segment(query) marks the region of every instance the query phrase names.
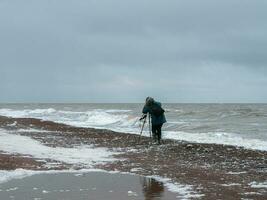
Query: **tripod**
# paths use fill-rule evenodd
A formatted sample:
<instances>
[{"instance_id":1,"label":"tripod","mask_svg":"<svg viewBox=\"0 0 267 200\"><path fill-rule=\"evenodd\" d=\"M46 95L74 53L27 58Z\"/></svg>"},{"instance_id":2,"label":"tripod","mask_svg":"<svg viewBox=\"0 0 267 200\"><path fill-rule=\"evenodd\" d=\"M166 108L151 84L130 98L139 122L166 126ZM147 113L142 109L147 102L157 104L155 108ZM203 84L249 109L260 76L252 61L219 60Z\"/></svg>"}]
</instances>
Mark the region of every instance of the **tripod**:
<instances>
[{"instance_id":1,"label":"tripod","mask_svg":"<svg viewBox=\"0 0 267 200\"><path fill-rule=\"evenodd\" d=\"M147 115L146 115L143 122L141 129L141 131L139 137L139 143L140 141L144 127L147 120ZM151 118L150 114L148 114L149 132L150 140L152 138L151 135Z\"/></svg>"}]
</instances>

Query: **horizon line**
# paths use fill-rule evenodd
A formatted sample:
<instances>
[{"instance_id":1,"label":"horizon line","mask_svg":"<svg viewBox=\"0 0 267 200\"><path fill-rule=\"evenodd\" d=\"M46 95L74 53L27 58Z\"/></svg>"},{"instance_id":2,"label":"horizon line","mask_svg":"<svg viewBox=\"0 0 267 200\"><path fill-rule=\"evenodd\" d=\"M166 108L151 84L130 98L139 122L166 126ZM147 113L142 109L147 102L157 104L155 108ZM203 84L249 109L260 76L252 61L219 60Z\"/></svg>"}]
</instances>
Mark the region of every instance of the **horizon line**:
<instances>
[{"instance_id":1,"label":"horizon line","mask_svg":"<svg viewBox=\"0 0 267 200\"><path fill-rule=\"evenodd\" d=\"M145 102L0 102L0 104L142 104ZM267 104L267 102L167 102L161 101L162 103L169 104Z\"/></svg>"}]
</instances>

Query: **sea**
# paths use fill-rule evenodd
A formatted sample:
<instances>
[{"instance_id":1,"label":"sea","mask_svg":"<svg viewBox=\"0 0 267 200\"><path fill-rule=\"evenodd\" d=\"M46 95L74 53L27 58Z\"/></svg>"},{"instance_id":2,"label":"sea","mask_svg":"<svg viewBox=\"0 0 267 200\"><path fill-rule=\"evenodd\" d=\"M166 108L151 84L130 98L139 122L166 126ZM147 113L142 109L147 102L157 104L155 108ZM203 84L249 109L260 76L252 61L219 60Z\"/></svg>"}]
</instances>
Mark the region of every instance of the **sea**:
<instances>
[{"instance_id":1,"label":"sea","mask_svg":"<svg viewBox=\"0 0 267 200\"><path fill-rule=\"evenodd\" d=\"M251 149L267 151L267 104L198 104L162 103L163 107L165 111L165 115L167 120L163 127L163 138L184 141L202 143L210 143L230 145ZM99 129L107 129L119 132L135 134L140 134L141 127L143 122L138 121L142 114L143 103L111 103L105 104L101 103L65 104L35 104L0 104L0 115L17 118L34 118L56 122L79 127L87 127ZM142 134L149 137L150 127L147 120Z\"/></svg>"}]
</instances>

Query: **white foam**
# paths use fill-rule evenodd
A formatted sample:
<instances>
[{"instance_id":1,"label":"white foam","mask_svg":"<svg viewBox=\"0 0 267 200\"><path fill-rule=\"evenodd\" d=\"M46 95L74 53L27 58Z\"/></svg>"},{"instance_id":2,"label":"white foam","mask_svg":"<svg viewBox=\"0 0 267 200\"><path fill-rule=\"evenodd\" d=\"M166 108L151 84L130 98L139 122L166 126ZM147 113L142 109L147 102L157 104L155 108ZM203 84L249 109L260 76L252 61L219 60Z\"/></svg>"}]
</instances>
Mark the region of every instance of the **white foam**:
<instances>
[{"instance_id":1,"label":"white foam","mask_svg":"<svg viewBox=\"0 0 267 200\"><path fill-rule=\"evenodd\" d=\"M35 140L25 136L17 135L8 133L5 131L0 129L0 150L11 153L17 153L31 156L35 158L44 159L50 159L66 163L73 164L84 165L88 167L98 162L100 163L115 160L111 156L117 153L111 152L104 148L94 148L91 146L86 145L80 146L73 148L69 148L57 147L55 148L46 146Z\"/></svg>"},{"instance_id":2,"label":"white foam","mask_svg":"<svg viewBox=\"0 0 267 200\"><path fill-rule=\"evenodd\" d=\"M191 185L186 185L177 183L173 183L170 178L163 178L159 176L148 176L146 177L152 178L160 182L163 182L164 184L167 188L170 191L178 194L177 197L177 198L182 199L196 199L200 198L204 196L204 194L197 193L197 192L193 190L193 186Z\"/></svg>"},{"instance_id":3,"label":"white foam","mask_svg":"<svg viewBox=\"0 0 267 200\"><path fill-rule=\"evenodd\" d=\"M99 172L105 172L104 170L96 169L90 169L72 170L55 170L43 171L39 171L20 169L21 168L14 170L0 170L0 184L3 183L7 182L14 179L20 179L31 176L39 174L48 174L65 173L80 173Z\"/></svg>"},{"instance_id":4,"label":"white foam","mask_svg":"<svg viewBox=\"0 0 267 200\"><path fill-rule=\"evenodd\" d=\"M45 130L39 129L30 128L28 129L18 129L17 132L22 133L51 133L52 131Z\"/></svg>"},{"instance_id":5,"label":"white foam","mask_svg":"<svg viewBox=\"0 0 267 200\"><path fill-rule=\"evenodd\" d=\"M124 113L131 111L129 110L108 110L96 109L88 111L83 112L71 111L66 111L56 110L52 108L46 109L32 109L20 110L4 109L0 109L0 115L9 117L22 118L33 118L52 121L59 123L63 123L74 126L81 127L101 127L120 122L127 120L128 115ZM114 113L122 113L120 114L112 114Z\"/></svg>"},{"instance_id":6,"label":"white foam","mask_svg":"<svg viewBox=\"0 0 267 200\"><path fill-rule=\"evenodd\" d=\"M129 197L133 196L136 197L139 195L137 193L132 191L128 191L127 193Z\"/></svg>"},{"instance_id":7,"label":"white foam","mask_svg":"<svg viewBox=\"0 0 267 200\"><path fill-rule=\"evenodd\" d=\"M229 171L228 173L227 171L227 174L236 175L242 174L246 174L247 172L246 171L236 172Z\"/></svg>"},{"instance_id":8,"label":"white foam","mask_svg":"<svg viewBox=\"0 0 267 200\"><path fill-rule=\"evenodd\" d=\"M249 184L251 187L252 188L267 188L267 180L263 182L252 182Z\"/></svg>"},{"instance_id":9,"label":"white foam","mask_svg":"<svg viewBox=\"0 0 267 200\"><path fill-rule=\"evenodd\" d=\"M20 117L30 118L28 117L35 118L45 120L53 121L58 123L62 123L78 127L88 127L101 129L103 128L108 129L119 132L124 132L134 134L140 134L140 125L138 121L138 117L131 115L130 110L110 109L94 109L83 112L74 111L70 111L56 110L53 108L48 108L46 109L28 109L22 110L4 109L0 109L0 115L11 117L15 117L22 118ZM250 149L260 150L267 151L267 141L257 139L242 137L242 135L240 134L221 132L205 132L193 133L178 131L163 131L163 138L188 141L191 142L203 143L222 144L238 146ZM163 127L163 129L169 126L172 126L176 124L184 124L184 122L179 121L177 122L173 121ZM143 132L143 136L149 136L148 127L146 126ZM185 126L189 126L186 123Z\"/></svg>"},{"instance_id":10,"label":"white foam","mask_svg":"<svg viewBox=\"0 0 267 200\"><path fill-rule=\"evenodd\" d=\"M127 110L115 109L109 109L105 110L101 109L102 111L110 113L126 113L131 112L131 110Z\"/></svg>"},{"instance_id":11,"label":"white foam","mask_svg":"<svg viewBox=\"0 0 267 200\"><path fill-rule=\"evenodd\" d=\"M34 109L18 110L8 109L2 108L4 109L0 109L0 115L11 117L21 118L24 117L28 117L42 115L44 116L45 115L51 114L56 112L56 110L52 108L44 109Z\"/></svg>"},{"instance_id":12,"label":"white foam","mask_svg":"<svg viewBox=\"0 0 267 200\"><path fill-rule=\"evenodd\" d=\"M28 170L21 169L17 169L12 171L0 170L0 183L1 183L7 182L13 179L18 179L23 178L28 176L32 176L32 175L40 173L41 172Z\"/></svg>"},{"instance_id":13,"label":"white foam","mask_svg":"<svg viewBox=\"0 0 267 200\"><path fill-rule=\"evenodd\" d=\"M221 184L222 186L227 187L236 186L240 186L242 184L238 183L229 183L225 184Z\"/></svg>"},{"instance_id":14,"label":"white foam","mask_svg":"<svg viewBox=\"0 0 267 200\"><path fill-rule=\"evenodd\" d=\"M239 135L232 133L217 132L199 133L178 132L174 132L168 131L170 132L164 132L165 138L168 138L178 140L182 140L192 142L200 143L221 144L237 146L243 147L249 149L253 149L258 150L267 151L267 141L264 141L257 139L244 138Z\"/></svg>"}]
</instances>

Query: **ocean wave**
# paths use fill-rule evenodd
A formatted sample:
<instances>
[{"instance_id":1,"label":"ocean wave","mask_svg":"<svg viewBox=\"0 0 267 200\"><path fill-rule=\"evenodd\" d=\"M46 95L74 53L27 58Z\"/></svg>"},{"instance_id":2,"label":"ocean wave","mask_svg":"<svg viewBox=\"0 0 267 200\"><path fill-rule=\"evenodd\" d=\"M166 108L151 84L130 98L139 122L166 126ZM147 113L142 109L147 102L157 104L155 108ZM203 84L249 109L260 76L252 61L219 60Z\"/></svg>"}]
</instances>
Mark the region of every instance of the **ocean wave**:
<instances>
[{"instance_id":1,"label":"ocean wave","mask_svg":"<svg viewBox=\"0 0 267 200\"><path fill-rule=\"evenodd\" d=\"M234 109L229 112L230 117L231 116L246 117L267 117L267 113L263 110L258 109L246 108L237 108L239 109Z\"/></svg>"},{"instance_id":2,"label":"ocean wave","mask_svg":"<svg viewBox=\"0 0 267 200\"><path fill-rule=\"evenodd\" d=\"M69 125L85 127L100 126L104 126L124 121L129 116L126 113L131 110L109 110L95 109L83 112L74 111L70 111L56 110L53 108L48 108L46 109L28 109L22 110L4 109L0 109L0 115L9 117L20 118L35 118L44 120L48 120L60 123L64 123Z\"/></svg>"},{"instance_id":3,"label":"ocean wave","mask_svg":"<svg viewBox=\"0 0 267 200\"><path fill-rule=\"evenodd\" d=\"M263 141L258 139L253 139L242 137L238 134L233 133L221 132L193 133L177 131L178 132L168 131L164 132L164 134L165 139L166 138L180 140L191 142L201 143L220 144L230 145L242 147L249 149L267 151L267 141Z\"/></svg>"},{"instance_id":4,"label":"ocean wave","mask_svg":"<svg viewBox=\"0 0 267 200\"><path fill-rule=\"evenodd\" d=\"M57 110L53 108L41 109L31 109L19 110L3 108L4 109L0 109L0 115L17 118L34 118L56 122L78 127L107 129L119 132L124 132L136 134L140 134L140 128L142 124L138 119L140 118L130 110L110 109L95 109L87 110L83 112L79 111L71 111ZM166 138L189 141L194 142L207 143L226 144L238 146L242 146L246 148L263 150L267 150L267 141L248 137L244 134L236 133L246 129L240 129L243 127L238 127L238 129L234 129L235 134L231 133L232 129L226 129L224 125L219 126L219 122L210 121L206 119L201 119L197 121L193 121L187 118L175 119L174 118L163 126L165 139ZM149 136L149 127L147 122L143 134L145 136ZM222 132L215 132L220 131Z\"/></svg>"},{"instance_id":5,"label":"ocean wave","mask_svg":"<svg viewBox=\"0 0 267 200\"><path fill-rule=\"evenodd\" d=\"M188 111L184 110L180 109L182 110L174 110L174 112L178 115L185 116L189 115L187 116L194 115L195 115L199 113L199 112L191 110Z\"/></svg>"}]
</instances>

